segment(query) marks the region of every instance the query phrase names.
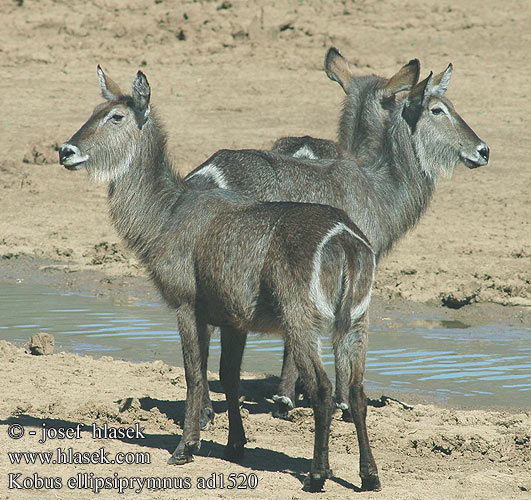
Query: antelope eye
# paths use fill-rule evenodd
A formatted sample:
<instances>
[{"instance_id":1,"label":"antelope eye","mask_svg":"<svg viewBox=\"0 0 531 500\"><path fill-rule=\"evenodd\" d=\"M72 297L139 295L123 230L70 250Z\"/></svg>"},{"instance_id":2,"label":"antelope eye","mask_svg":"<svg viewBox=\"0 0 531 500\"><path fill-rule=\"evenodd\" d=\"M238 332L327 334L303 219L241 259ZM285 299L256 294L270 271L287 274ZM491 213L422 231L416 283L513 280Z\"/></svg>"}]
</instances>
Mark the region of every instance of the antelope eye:
<instances>
[{"instance_id":1,"label":"antelope eye","mask_svg":"<svg viewBox=\"0 0 531 500\"><path fill-rule=\"evenodd\" d=\"M435 107L431 109L431 113L435 115L439 115L445 112L444 111L442 108L438 107Z\"/></svg>"},{"instance_id":2,"label":"antelope eye","mask_svg":"<svg viewBox=\"0 0 531 500\"><path fill-rule=\"evenodd\" d=\"M115 114L112 115L111 118L114 122L120 122L124 117L123 115L115 113Z\"/></svg>"}]
</instances>

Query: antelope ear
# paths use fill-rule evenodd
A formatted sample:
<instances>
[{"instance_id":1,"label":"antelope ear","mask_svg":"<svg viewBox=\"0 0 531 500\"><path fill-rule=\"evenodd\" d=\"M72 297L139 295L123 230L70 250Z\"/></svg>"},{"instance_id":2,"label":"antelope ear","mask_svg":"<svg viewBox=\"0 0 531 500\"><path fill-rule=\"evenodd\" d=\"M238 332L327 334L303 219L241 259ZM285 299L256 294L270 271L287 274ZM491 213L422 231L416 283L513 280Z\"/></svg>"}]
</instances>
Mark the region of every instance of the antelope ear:
<instances>
[{"instance_id":1,"label":"antelope ear","mask_svg":"<svg viewBox=\"0 0 531 500\"><path fill-rule=\"evenodd\" d=\"M330 79L339 83L347 94L348 85L354 75L347 60L344 57L335 47L331 47L326 54L324 68L327 75Z\"/></svg>"},{"instance_id":2,"label":"antelope ear","mask_svg":"<svg viewBox=\"0 0 531 500\"><path fill-rule=\"evenodd\" d=\"M136 112L144 118L146 117L149 111L150 91L150 87L148 81L146 77L142 71L138 71L132 85L132 96Z\"/></svg>"},{"instance_id":3,"label":"antelope ear","mask_svg":"<svg viewBox=\"0 0 531 500\"><path fill-rule=\"evenodd\" d=\"M453 69L453 65L450 63L444 71L433 77L432 83L429 89L430 94L437 97L443 97L449 85Z\"/></svg>"},{"instance_id":4,"label":"antelope ear","mask_svg":"<svg viewBox=\"0 0 531 500\"><path fill-rule=\"evenodd\" d=\"M101 91L104 98L108 100L112 100L121 95L123 95L118 85L109 77L105 75L100 65L98 65L97 68Z\"/></svg>"},{"instance_id":5,"label":"antelope ear","mask_svg":"<svg viewBox=\"0 0 531 500\"><path fill-rule=\"evenodd\" d=\"M416 84L410 92L407 99L409 104L418 104L422 105L427 104L428 99L431 95L431 90L433 86L433 72L430 72L428 77L422 81Z\"/></svg>"},{"instance_id":6,"label":"antelope ear","mask_svg":"<svg viewBox=\"0 0 531 500\"><path fill-rule=\"evenodd\" d=\"M402 111L402 115L410 127L412 133L415 131L416 125L430 96L429 89L431 88L433 79L433 74L431 71L429 76L421 82L417 83L409 93Z\"/></svg>"},{"instance_id":7,"label":"antelope ear","mask_svg":"<svg viewBox=\"0 0 531 500\"><path fill-rule=\"evenodd\" d=\"M384 93L385 97L389 97L401 91L410 90L417 84L420 71L420 62L416 59L411 60L405 65L393 76L387 81L384 87Z\"/></svg>"}]
</instances>

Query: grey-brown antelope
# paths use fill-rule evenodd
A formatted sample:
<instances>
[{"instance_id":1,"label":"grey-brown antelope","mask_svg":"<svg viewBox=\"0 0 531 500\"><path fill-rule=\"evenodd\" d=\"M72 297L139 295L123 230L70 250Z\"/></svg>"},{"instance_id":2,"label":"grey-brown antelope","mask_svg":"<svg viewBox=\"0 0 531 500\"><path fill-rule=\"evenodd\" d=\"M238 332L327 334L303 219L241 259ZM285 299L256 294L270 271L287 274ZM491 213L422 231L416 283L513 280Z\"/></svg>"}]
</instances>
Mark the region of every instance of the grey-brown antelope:
<instances>
[{"instance_id":1,"label":"grey-brown antelope","mask_svg":"<svg viewBox=\"0 0 531 500\"><path fill-rule=\"evenodd\" d=\"M276 141L272 150L280 154L301 158L315 159L349 157L353 155L363 155L365 165L372 165L372 155L377 157L380 153L389 123L391 112L397 104L396 96L403 91L410 90L418 81L420 67L418 59L412 60L391 77L386 78L375 75L361 76L355 75L347 61L336 48L331 47L327 52L324 67L329 78L340 83L347 95L340 121L338 142L306 136L302 137L284 137ZM287 419L289 410L294 407L297 372L289 349L285 349L280 385L277 394L273 397L278 403L273 415ZM186 180L191 179L195 186L226 186L225 178L216 171L202 166L190 174ZM214 416L209 397L208 388L205 382L204 405L202 416L202 426L207 429ZM350 412L345 404L338 401L338 406L343 409L343 419L352 420ZM249 188L257 187L254 180ZM336 385L341 387L341 382ZM201 175L195 176L196 172Z\"/></svg>"},{"instance_id":2,"label":"grey-brown antelope","mask_svg":"<svg viewBox=\"0 0 531 500\"><path fill-rule=\"evenodd\" d=\"M324 63L325 72L330 79L340 84L346 94L339 123L337 142L308 136L298 137L284 137L277 140L271 150L284 155L288 155L298 158L318 159L333 158L363 158L363 166L369 168L379 163L381 152L385 142L392 112L400 101L397 98L400 93L411 90L419 80L420 64L417 59L412 59L390 78L374 75L356 75L347 60L334 46L327 51ZM296 369L289 349L285 349L279 391L274 397L277 403L277 408L272 415L287 419L289 410L294 407ZM353 419L346 403L337 398L337 404L343 411L343 419L349 421ZM341 392L341 381L338 382L338 392Z\"/></svg>"},{"instance_id":3,"label":"grey-brown antelope","mask_svg":"<svg viewBox=\"0 0 531 500\"><path fill-rule=\"evenodd\" d=\"M203 188L224 187L261 200L276 201L283 200L320 203L342 208L367 236L374 249L377 259L389 251L399 238L416 224L430 203L438 180L444 176L450 176L459 161L471 168L487 165L489 157L489 149L460 116L445 95L452 73L452 64L437 75L431 74L401 96L396 95L415 81L418 63L412 62L399 77L384 81L378 78L370 80L355 78L346 60L335 50L327 57L326 70L329 76L340 83L347 95L340 125L340 145L357 154L342 155L338 158L312 160L281 155L277 152L252 150L220 150L186 177L187 184ZM350 413L356 425L360 451L360 474L363 485L379 485L376 464L372 461L366 427L367 398L362 388L367 348L367 332L354 323L351 344L353 363L350 375L336 359L336 404ZM289 352L290 346L286 345L287 352L277 399L286 408L291 408L295 392L296 371ZM376 149L356 148L353 138L357 129L356 117L360 117L379 134L372 138ZM205 389L204 412L209 413L208 395ZM374 82L372 95L364 84Z\"/></svg>"},{"instance_id":4,"label":"grey-brown antelope","mask_svg":"<svg viewBox=\"0 0 531 500\"><path fill-rule=\"evenodd\" d=\"M397 95L401 92L409 90L418 82L420 67L419 61L414 58L389 79L375 75L361 76L355 75L348 62L337 49L332 47L327 52L325 59L325 70L330 79L340 83L347 95L339 125L339 142L305 136L301 137L283 137L275 142L272 151L297 158L318 159L358 156L364 159L363 165L371 166L377 162L388 130L391 113L397 104ZM295 395L295 383L298 375L289 349L285 349L281 377L281 382L277 392L273 397L278 405L272 415L287 419L289 410L294 407ZM215 185L227 187L225 176L210 168L209 162L189 174L186 180L191 180L195 186L211 187ZM209 397L208 388L205 382L204 407L202 415L202 427L207 428L214 416ZM343 409L343 419L351 421L352 417L344 398L342 403L337 397L337 405ZM259 185L260 191L259 196L268 199L268 186ZM258 186L255 179L249 187L250 191ZM335 385L340 392L341 380ZM239 189L239 185L234 184L234 189ZM266 177L263 182L269 182ZM228 168L233 168L229 163Z\"/></svg>"},{"instance_id":5,"label":"grey-brown antelope","mask_svg":"<svg viewBox=\"0 0 531 500\"><path fill-rule=\"evenodd\" d=\"M303 487L310 491L320 491L330 472L328 453L329 430L333 408L331 385L319 356L319 336L326 333L332 336L337 363L352 381L351 399L358 397L352 374L358 373L355 345L366 336L367 313L374 275L375 256L367 239L341 210L324 205L287 202L260 202L223 189L198 190L174 172L166 152L166 137L150 104L150 87L144 74L139 71L133 81L132 95L124 95L113 81L98 67L101 91L106 102L97 106L89 120L59 150L60 163L72 171L85 167L93 180L109 182L108 193L111 219L118 232L142 261L168 305L175 309L182 346L187 386L185 418L182 438L168 463L183 464L190 461L200 445L200 417L203 404L203 368L207 325L221 326L222 356L220 366L220 379L226 395L229 417L229 433L225 456L234 461L242 456L246 440L240 413L238 391L241 362L247 331L281 334L289 347L310 399L315 419L314 453L310 473ZM366 490L379 487L377 472L368 468L364 478Z\"/></svg>"}]
</instances>

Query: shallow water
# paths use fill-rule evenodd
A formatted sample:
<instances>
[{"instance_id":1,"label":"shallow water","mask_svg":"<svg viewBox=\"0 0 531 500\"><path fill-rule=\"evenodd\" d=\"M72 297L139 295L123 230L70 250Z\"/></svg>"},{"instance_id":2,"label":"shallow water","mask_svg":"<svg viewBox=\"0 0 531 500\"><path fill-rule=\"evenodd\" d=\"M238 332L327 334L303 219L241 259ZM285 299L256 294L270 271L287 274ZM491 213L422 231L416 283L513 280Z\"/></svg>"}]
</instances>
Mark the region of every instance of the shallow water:
<instances>
[{"instance_id":1,"label":"shallow water","mask_svg":"<svg viewBox=\"0 0 531 500\"><path fill-rule=\"evenodd\" d=\"M441 313L432 317L402 317L398 314L382 318L372 317L366 373L366 387L383 393L394 392L416 393L422 397L449 404L470 407L500 406L515 407L531 407L531 328L496 325L471 325L445 319ZM149 361L160 359L170 364L183 364L173 312L160 303L113 304L111 300L74 293L60 294L42 286L31 284L0 283L0 338L22 343L41 330L55 335L57 349L96 356L107 355L123 359ZM279 375L282 362L283 341L275 337L249 334L243 364L243 370ZM220 343L217 333L211 341L209 370L218 370ZM333 355L327 338L323 340L323 359L330 377L334 376Z\"/></svg>"}]
</instances>

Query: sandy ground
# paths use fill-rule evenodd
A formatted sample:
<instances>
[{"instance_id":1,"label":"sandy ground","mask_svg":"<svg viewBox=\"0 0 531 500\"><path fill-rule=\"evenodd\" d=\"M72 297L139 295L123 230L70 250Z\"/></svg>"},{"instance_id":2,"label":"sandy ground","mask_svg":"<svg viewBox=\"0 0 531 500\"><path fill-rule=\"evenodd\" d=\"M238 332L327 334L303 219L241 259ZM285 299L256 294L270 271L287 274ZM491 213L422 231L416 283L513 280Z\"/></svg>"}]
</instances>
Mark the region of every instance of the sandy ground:
<instances>
[{"instance_id":1,"label":"sandy ground","mask_svg":"<svg viewBox=\"0 0 531 500\"><path fill-rule=\"evenodd\" d=\"M228 422L220 386L215 375L210 375L216 418L213 428L202 433L203 445L194 462L180 467L168 466L166 462L177 443L184 411L185 385L183 369L170 366L160 361L136 364L105 357L98 359L66 353L35 357L4 341L0 341L0 377L4 382L0 404L0 498L120 498L116 488L104 490L96 495L90 484L68 483L93 472L94 478L182 478L189 478L190 489L144 490L138 494L139 482L124 486L124 496L146 498L176 498L343 499L359 492L358 449L353 425L340 421L338 412L331 425L330 462L335 476L326 483L325 493L312 494L301 492L303 478L309 469L313 446L313 417L310 409L302 407L293 411L293 422L271 418L272 401L268 398L275 386L243 373L243 416L249 442L244 460L238 465L223 460L223 446L227 440ZM419 404L410 409L392 401L382 407L369 407L368 423L374 452L384 486L381 492L362 494L364 498L403 500L434 498L442 500L471 499L528 499L531 486L530 412L463 411ZM58 447L65 456L96 452L96 461L105 452L108 460L127 460L124 465L92 464L12 465L8 452L52 452L54 461L59 459ZM35 474L43 481L61 477L61 482L46 491L7 490L10 476L13 484L38 484ZM73 428L71 438L43 440L43 429ZM111 428L138 429L143 434L136 439L113 439ZM210 478L214 472L217 479L216 489L202 490L202 478ZM102 429L107 424L107 439L93 438L93 426ZM19 436L20 428L26 432L20 439L9 439L7 429ZM229 489L234 479L245 489Z\"/></svg>"},{"instance_id":2,"label":"sandy ground","mask_svg":"<svg viewBox=\"0 0 531 500\"><path fill-rule=\"evenodd\" d=\"M360 74L376 73L390 76L412 57L420 58L422 75L443 70L450 61L456 66L448 94L464 118L492 148L489 166L472 171L460 166L451 180L441 182L430 209L420 224L380 266L376 292L382 296L456 304L491 301L504 304L531 305L531 207L528 134L526 124L529 115L531 64L528 48L531 41L531 3L522 1L417 2L385 2L279 1L272 3L248 2L86 1L6 1L1 3L0 60L3 74L0 179L2 214L0 221L0 255L6 258L24 254L57 259L73 267L104 261L113 273L123 274L134 261L108 223L105 186L89 184L84 173L72 173L58 166L56 147L74 134L100 100L95 66L99 63L126 89L139 67L148 75L152 88L152 100L166 122L175 163L186 173L222 147L269 147L278 136L307 134L334 139L343 90L327 78L322 69L325 52L331 44L340 48ZM117 257L93 258L116 249Z\"/></svg>"},{"instance_id":3,"label":"sandy ground","mask_svg":"<svg viewBox=\"0 0 531 500\"><path fill-rule=\"evenodd\" d=\"M334 139L342 89L327 79L321 67L327 47L335 44L349 59L358 73L390 75L411 58L420 58L423 76L453 63L455 70L448 94L463 117L492 148L489 166L472 171L460 166L451 180L442 181L425 218L380 265L375 294L380 300L397 299L459 308L458 314L531 324L531 212L529 148L531 4L525 0L411 1L244 1L6 0L0 3L0 63L3 81L0 138L0 279L44 279L55 285L111 294L153 293L135 258L125 249L108 221L105 186L90 184L84 173L71 173L58 165L56 148L83 124L100 99L96 73L98 63L126 89L140 67L152 83L152 100L166 124L170 138L169 147L181 172L186 173L220 148L269 147L279 136L307 134ZM150 436L138 444L108 440L103 443L110 451L149 450L153 464L115 469L124 476L170 474L164 464L173 446L184 395L180 369L60 355L35 359L5 345L0 365L3 381L0 420L1 465L0 498L16 494L6 491L6 450L46 450L27 436L18 441L9 440L4 429L12 417L31 427L103 423L126 425L142 422ZM529 494L529 415L458 411L419 405L409 412L394 404L370 410L369 423L384 485L383 491L368 498L522 498ZM271 420L266 400L256 405L246 402L251 450L241 467L220 460L226 431L222 412L215 429L206 433L202 456L178 473L194 478L211 473L256 473L261 481L255 491L212 491L211 497L303 498L299 481L311 457L311 417L303 408L292 423ZM358 487L356 443L349 425L337 421L332 435L332 463L336 476L321 498L344 498ZM21 472L68 476L73 468L31 466L20 468ZM98 450L103 444L84 435L75 450ZM187 498L187 494L152 492L150 498ZM131 408L120 413L121 401L131 398ZM63 490L40 497L64 498ZM89 492L74 491L78 498L93 498ZM97 467L75 469L97 473Z\"/></svg>"}]
</instances>

